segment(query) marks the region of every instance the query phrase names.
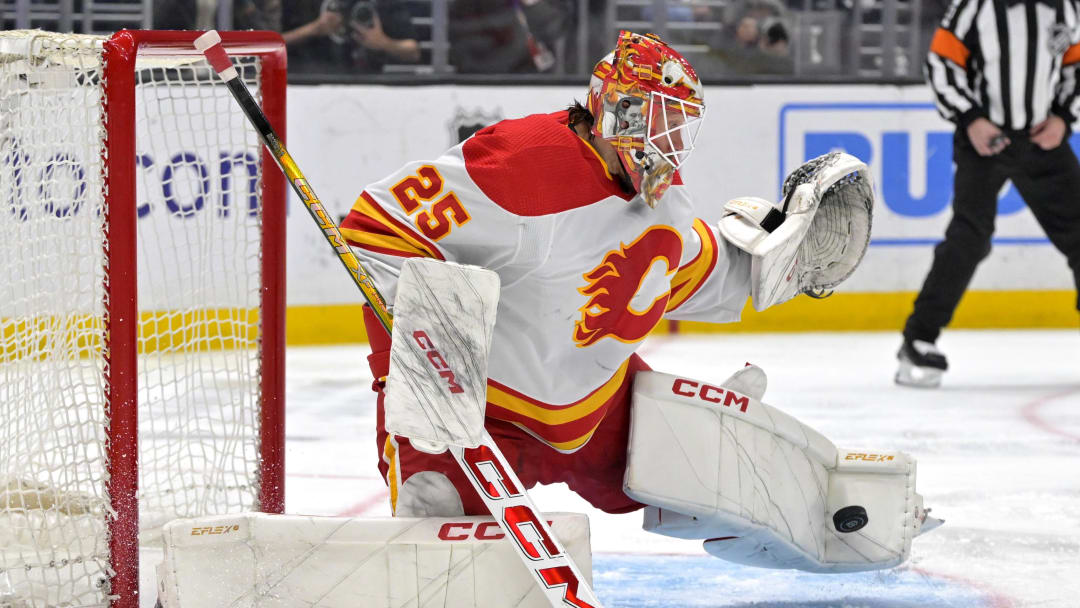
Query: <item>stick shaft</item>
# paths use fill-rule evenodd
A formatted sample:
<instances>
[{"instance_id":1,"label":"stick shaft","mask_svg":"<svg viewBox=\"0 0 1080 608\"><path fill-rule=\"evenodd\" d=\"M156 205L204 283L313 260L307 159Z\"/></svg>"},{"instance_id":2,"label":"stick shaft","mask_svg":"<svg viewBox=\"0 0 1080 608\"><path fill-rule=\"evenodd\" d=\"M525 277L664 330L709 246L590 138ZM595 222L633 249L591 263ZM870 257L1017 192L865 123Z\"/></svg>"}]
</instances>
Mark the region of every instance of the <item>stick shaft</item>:
<instances>
[{"instance_id":1,"label":"stick shaft","mask_svg":"<svg viewBox=\"0 0 1080 608\"><path fill-rule=\"evenodd\" d=\"M345 240L336 223L326 211L310 184L288 152L241 78L237 77L226 81L226 85L272 155L294 190L350 275L388 334L392 327L392 316L380 292Z\"/></svg>"}]
</instances>

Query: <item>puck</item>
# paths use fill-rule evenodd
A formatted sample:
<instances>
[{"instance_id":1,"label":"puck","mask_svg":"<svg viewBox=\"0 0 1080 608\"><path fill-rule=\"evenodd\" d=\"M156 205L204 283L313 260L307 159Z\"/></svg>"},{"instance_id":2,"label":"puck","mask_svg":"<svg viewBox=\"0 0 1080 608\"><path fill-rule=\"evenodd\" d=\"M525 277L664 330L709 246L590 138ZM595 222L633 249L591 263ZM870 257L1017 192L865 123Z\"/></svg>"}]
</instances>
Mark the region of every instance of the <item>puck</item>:
<instances>
[{"instance_id":1,"label":"puck","mask_svg":"<svg viewBox=\"0 0 1080 608\"><path fill-rule=\"evenodd\" d=\"M868 522L868 516L866 510L862 506L852 505L839 509L833 516L833 521L835 529L841 533L849 533L857 531L866 526Z\"/></svg>"}]
</instances>

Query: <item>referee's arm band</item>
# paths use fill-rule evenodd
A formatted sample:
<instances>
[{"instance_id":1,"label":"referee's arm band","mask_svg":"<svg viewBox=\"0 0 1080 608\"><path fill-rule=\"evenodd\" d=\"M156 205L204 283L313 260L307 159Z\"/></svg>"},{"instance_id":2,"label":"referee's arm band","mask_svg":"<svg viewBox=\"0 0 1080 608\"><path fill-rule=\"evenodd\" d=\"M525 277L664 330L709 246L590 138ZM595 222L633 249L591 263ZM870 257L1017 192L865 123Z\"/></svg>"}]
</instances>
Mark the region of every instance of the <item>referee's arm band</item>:
<instances>
[{"instance_id":1,"label":"referee's arm band","mask_svg":"<svg viewBox=\"0 0 1080 608\"><path fill-rule=\"evenodd\" d=\"M952 31L939 27L934 34L929 50L943 58L950 61L963 68L967 68L967 61L970 56L970 51Z\"/></svg>"},{"instance_id":2,"label":"referee's arm band","mask_svg":"<svg viewBox=\"0 0 1080 608\"><path fill-rule=\"evenodd\" d=\"M1064 67L1072 64L1080 62L1080 43L1074 44L1067 49L1063 56L1061 65Z\"/></svg>"}]
</instances>

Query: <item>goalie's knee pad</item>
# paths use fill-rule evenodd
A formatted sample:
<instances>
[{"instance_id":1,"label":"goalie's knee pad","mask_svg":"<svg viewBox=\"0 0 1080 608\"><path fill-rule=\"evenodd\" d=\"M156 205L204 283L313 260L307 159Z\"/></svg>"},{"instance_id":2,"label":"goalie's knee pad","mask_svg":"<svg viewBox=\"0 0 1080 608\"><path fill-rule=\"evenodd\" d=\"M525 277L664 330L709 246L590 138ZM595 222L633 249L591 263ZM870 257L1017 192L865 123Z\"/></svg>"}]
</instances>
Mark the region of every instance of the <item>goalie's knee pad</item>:
<instances>
[{"instance_id":1,"label":"goalie's knee pad","mask_svg":"<svg viewBox=\"0 0 1080 608\"><path fill-rule=\"evenodd\" d=\"M925 517L920 496L915 493L916 461L903 453L838 451L827 438L790 416L760 401L765 379L749 384L761 390L751 397L728 386L745 387L738 372L729 383L714 384L655 372L641 372L635 378L625 491L631 497L646 504L645 529L675 537L707 539L705 550L718 557L748 565L825 572L857 571L892 567L904 561Z\"/></svg>"}]
</instances>

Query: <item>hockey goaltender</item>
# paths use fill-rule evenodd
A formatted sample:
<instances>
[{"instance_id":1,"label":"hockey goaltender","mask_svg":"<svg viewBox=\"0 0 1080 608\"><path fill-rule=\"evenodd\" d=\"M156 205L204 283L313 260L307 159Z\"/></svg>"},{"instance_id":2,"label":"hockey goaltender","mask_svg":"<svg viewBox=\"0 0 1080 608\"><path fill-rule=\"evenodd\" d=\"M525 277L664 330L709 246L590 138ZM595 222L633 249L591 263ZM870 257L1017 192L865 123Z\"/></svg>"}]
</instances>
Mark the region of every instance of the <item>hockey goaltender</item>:
<instances>
[{"instance_id":1,"label":"hockey goaltender","mask_svg":"<svg viewBox=\"0 0 1080 608\"><path fill-rule=\"evenodd\" d=\"M502 535L487 516L490 504L475 488L514 485L498 466L480 471L488 486L478 485L448 446L388 431L387 400L393 398L392 352L417 345L453 391L458 371L446 364L455 345L399 331L409 276L418 259L479 267L496 276L497 307L486 365L486 401L477 417L525 488L561 482L601 511L618 514L642 509L646 531L702 541L708 554L745 565L823 572L850 572L894 567L908 558L913 537L938 525L915 490L916 462L900 452L839 449L817 431L762 401L767 381L762 369L749 364L719 383L653 371L635 351L663 319L736 323L748 296L759 311L804 294L819 298L854 272L869 244L874 192L867 166L852 156L836 152L811 160L787 177L778 203L749 196L724 203L720 217L701 217L678 171L694 148L706 111L702 85L687 60L656 36L621 32L615 50L595 66L584 106L497 122L432 160L415 161L363 190L340 229L394 311L393 341L370 308L364 314L372 349L369 362L378 398L377 464L390 490L394 520L333 524L304 522L303 561L283 559L273 594L309 594L327 605L329 594L282 582L327 539L404 550L378 553L345 550L323 558L320 577L365 598L354 606L538 606L562 597L570 605L599 605L573 599L573 584L564 593L524 599L532 582L512 557L466 547ZM556 534L579 564L588 559L587 530L550 515ZM374 587L354 584L361 566L382 568ZM437 309L444 325L470 325L450 304ZM516 540L526 553L546 539L519 533ZM440 553L430 540L463 542ZM551 587L567 587L566 579L537 579ZM431 301L448 300L434 289Z\"/></svg>"},{"instance_id":2,"label":"hockey goaltender","mask_svg":"<svg viewBox=\"0 0 1080 608\"><path fill-rule=\"evenodd\" d=\"M502 284L488 367L486 427L526 486L563 482L598 509L615 514L644 508L646 529L661 534L708 540L704 549L717 557L746 564L831 572L886 568L903 562L925 515L915 490L915 461L902 453L874 458L837 449L826 437L761 401L767 381L761 369L749 365L717 385L652 371L635 351L661 319L736 322L749 294L759 311L803 293L818 295L851 275L869 243L873 196L867 166L840 152L809 161L785 180L782 202L743 197L724 204L722 218L700 218L678 171L692 151L706 111L702 86L689 62L655 36L621 32L615 50L595 66L585 106L574 104L569 110L505 120L484 129L436 159L412 162L363 191L341 228L390 301L403 260L419 256L479 266L497 271ZM486 508L453 459L386 432L379 419L378 459L397 516L415 517L487 514ZM387 375L390 340L371 314L366 319L373 350L369 360L377 391Z\"/></svg>"}]
</instances>

